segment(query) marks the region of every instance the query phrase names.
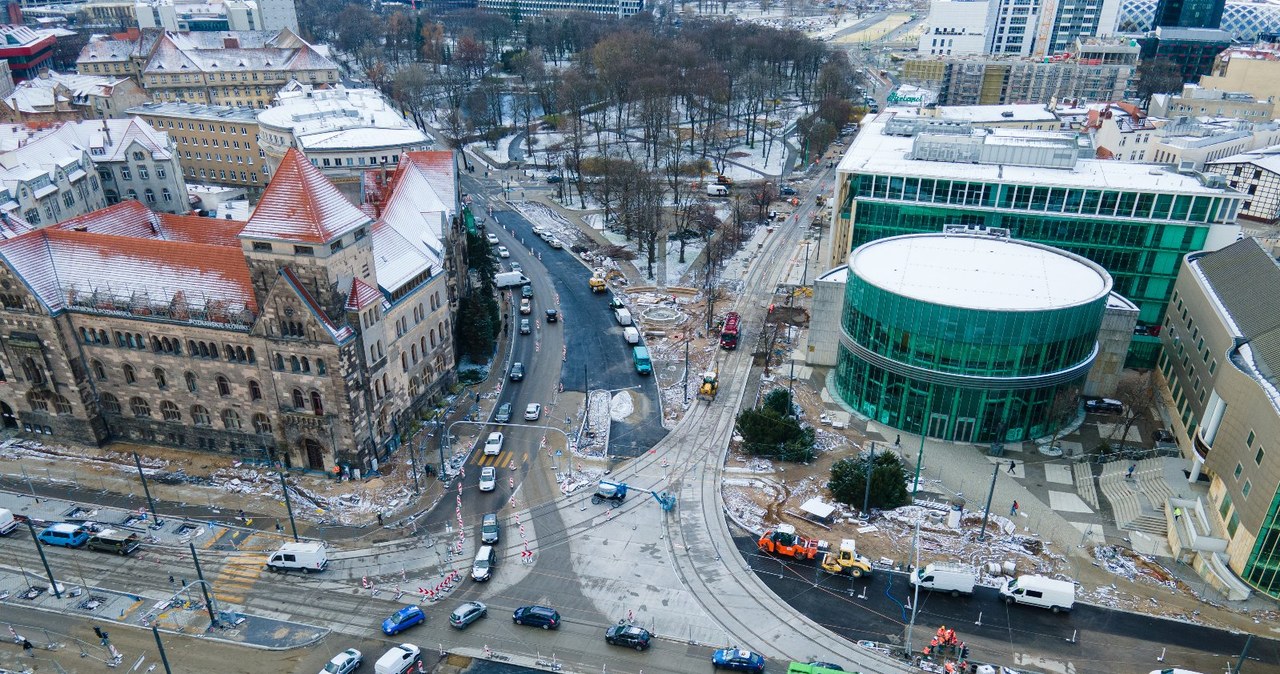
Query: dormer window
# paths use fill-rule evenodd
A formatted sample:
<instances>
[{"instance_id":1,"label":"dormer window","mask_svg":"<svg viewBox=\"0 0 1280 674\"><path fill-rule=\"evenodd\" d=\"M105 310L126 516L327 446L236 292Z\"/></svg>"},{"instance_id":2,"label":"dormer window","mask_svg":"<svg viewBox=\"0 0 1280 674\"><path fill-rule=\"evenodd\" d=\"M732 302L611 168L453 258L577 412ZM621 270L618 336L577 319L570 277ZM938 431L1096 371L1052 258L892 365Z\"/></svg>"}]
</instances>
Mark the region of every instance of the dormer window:
<instances>
[{"instance_id":1,"label":"dormer window","mask_svg":"<svg viewBox=\"0 0 1280 674\"><path fill-rule=\"evenodd\" d=\"M266 242L254 241L252 244L253 251L260 252L272 252L272 244Z\"/></svg>"},{"instance_id":2,"label":"dormer window","mask_svg":"<svg viewBox=\"0 0 1280 674\"><path fill-rule=\"evenodd\" d=\"M355 231L354 236L354 240L359 241L366 237L366 231L363 227Z\"/></svg>"},{"instance_id":3,"label":"dormer window","mask_svg":"<svg viewBox=\"0 0 1280 674\"><path fill-rule=\"evenodd\" d=\"M306 246L294 245L294 254L301 256L314 256L314 248L310 246Z\"/></svg>"}]
</instances>

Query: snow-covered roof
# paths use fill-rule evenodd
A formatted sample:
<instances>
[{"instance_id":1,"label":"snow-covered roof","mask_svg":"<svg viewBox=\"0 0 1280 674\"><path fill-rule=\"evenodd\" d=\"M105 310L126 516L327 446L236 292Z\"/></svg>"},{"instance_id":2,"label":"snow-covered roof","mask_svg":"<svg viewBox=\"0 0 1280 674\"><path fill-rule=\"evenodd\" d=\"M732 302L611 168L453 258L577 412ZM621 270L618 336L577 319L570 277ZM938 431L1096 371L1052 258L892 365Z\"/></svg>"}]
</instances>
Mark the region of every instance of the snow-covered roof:
<instances>
[{"instance_id":1,"label":"snow-covered roof","mask_svg":"<svg viewBox=\"0 0 1280 674\"><path fill-rule=\"evenodd\" d=\"M258 113L259 124L265 128L272 128L291 133L303 150L345 150L367 148L400 148L422 146L431 142L424 133L406 121L394 107L388 104L375 89L348 89L341 86L326 91L303 85L296 85L282 90L273 106Z\"/></svg>"},{"instance_id":2,"label":"snow-covered roof","mask_svg":"<svg viewBox=\"0 0 1280 674\"><path fill-rule=\"evenodd\" d=\"M1246 163L1275 174L1280 174L1280 145L1278 145L1233 155L1207 163L1207 165L1225 165Z\"/></svg>"},{"instance_id":3,"label":"snow-covered roof","mask_svg":"<svg viewBox=\"0 0 1280 674\"><path fill-rule=\"evenodd\" d=\"M384 298L380 292L360 279L353 277L351 286L345 306L346 310L350 312L358 312L370 306L381 303Z\"/></svg>"},{"instance_id":4,"label":"snow-covered roof","mask_svg":"<svg viewBox=\"0 0 1280 674\"><path fill-rule=\"evenodd\" d=\"M279 240L318 244L329 242L349 232L372 223L371 218L347 200L333 184L296 149L291 148L287 151L241 235L245 239Z\"/></svg>"},{"instance_id":5,"label":"snow-covered roof","mask_svg":"<svg viewBox=\"0 0 1280 674\"><path fill-rule=\"evenodd\" d=\"M17 25L9 24L7 25L0 25L0 42L9 47L22 46L29 46L54 36L43 34L24 25Z\"/></svg>"},{"instance_id":6,"label":"snow-covered roof","mask_svg":"<svg viewBox=\"0 0 1280 674\"><path fill-rule=\"evenodd\" d=\"M1062 250L1039 244L984 235L948 234L916 234L879 239L860 246L849 255L849 267L854 275L889 292L915 300L944 306L996 311L1028 311L1057 309L1084 304L1104 297L1111 291L1112 279L1104 269L1088 260Z\"/></svg>"},{"instance_id":7,"label":"snow-covered roof","mask_svg":"<svg viewBox=\"0 0 1280 674\"><path fill-rule=\"evenodd\" d=\"M193 216L186 216L154 212L138 201L130 199L56 224L50 227L64 230L163 241L173 241L227 247L240 250L239 232L245 225L243 221L222 220Z\"/></svg>"},{"instance_id":8,"label":"snow-covered roof","mask_svg":"<svg viewBox=\"0 0 1280 674\"><path fill-rule=\"evenodd\" d=\"M334 63L320 54L309 44L286 30L274 34L268 31L180 32L165 32L144 67L144 73L212 72L325 70L337 68Z\"/></svg>"},{"instance_id":9,"label":"snow-covered roof","mask_svg":"<svg viewBox=\"0 0 1280 674\"><path fill-rule=\"evenodd\" d=\"M937 116L948 120L967 121L974 123L1056 122L1057 118L1055 112L1040 104L1010 104L1006 105L937 106L936 111Z\"/></svg>"},{"instance_id":10,"label":"snow-covered roof","mask_svg":"<svg viewBox=\"0 0 1280 674\"><path fill-rule=\"evenodd\" d=\"M1143 167L1134 163L1091 159L1077 159L1071 168L1056 168L912 159L913 138L882 133L893 113L889 111L865 123L838 165L838 171L845 173L875 173L943 179L983 180L995 183L1109 189L1141 190L1145 192L1221 196L1238 196L1233 190L1204 184L1193 175L1179 173L1162 166ZM987 133L1004 145L1012 143L1015 135L1029 143L1061 136L1059 132L1025 130L1016 131L993 129Z\"/></svg>"},{"instance_id":11,"label":"snow-covered roof","mask_svg":"<svg viewBox=\"0 0 1280 674\"><path fill-rule=\"evenodd\" d=\"M445 254L444 243L446 229L458 210L456 195L456 167L452 151L406 152L402 157L389 190L390 196L384 201L380 228L375 228L374 254L378 264L378 280L383 288L392 291L428 267L442 268ZM382 228L394 230L394 235Z\"/></svg>"}]
</instances>

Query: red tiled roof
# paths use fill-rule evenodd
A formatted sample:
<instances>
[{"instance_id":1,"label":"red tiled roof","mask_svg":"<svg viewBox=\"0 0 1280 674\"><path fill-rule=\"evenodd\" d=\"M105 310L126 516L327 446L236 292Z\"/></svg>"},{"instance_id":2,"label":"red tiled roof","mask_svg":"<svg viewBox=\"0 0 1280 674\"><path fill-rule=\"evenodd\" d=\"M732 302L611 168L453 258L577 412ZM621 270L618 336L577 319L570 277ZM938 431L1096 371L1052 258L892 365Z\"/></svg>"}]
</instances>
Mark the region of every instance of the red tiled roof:
<instances>
[{"instance_id":1,"label":"red tiled roof","mask_svg":"<svg viewBox=\"0 0 1280 674\"><path fill-rule=\"evenodd\" d=\"M353 279L351 290L344 308L348 311L359 311L381 301L384 298L380 292L358 278Z\"/></svg>"},{"instance_id":2,"label":"red tiled roof","mask_svg":"<svg viewBox=\"0 0 1280 674\"><path fill-rule=\"evenodd\" d=\"M302 243L327 243L354 229L371 224L371 218L347 200L331 182L296 149L290 148L272 178L252 216L240 234L242 238L292 241Z\"/></svg>"},{"instance_id":3,"label":"red tiled roof","mask_svg":"<svg viewBox=\"0 0 1280 674\"><path fill-rule=\"evenodd\" d=\"M51 226L55 229L143 239L180 242L227 247L240 248L239 232L246 224L241 221L225 220L154 212L136 200L127 200L103 209L82 215Z\"/></svg>"},{"instance_id":4,"label":"red tiled roof","mask_svg":"<svg viewBox=\"0 0 1280 674\"><path fill-rule=\"evenodd\" d=\"M256 314L257 307L246 261L240 249L194 243L138 238L113 234L66 230L50 227L0 243L0 256L32 288L51 311L67 309L71 297L85 298L96 292L155 305L171 304L175 296L181 294L194 312L215 306L230 314L246 309Z\"/></svg>"}]
</instances>

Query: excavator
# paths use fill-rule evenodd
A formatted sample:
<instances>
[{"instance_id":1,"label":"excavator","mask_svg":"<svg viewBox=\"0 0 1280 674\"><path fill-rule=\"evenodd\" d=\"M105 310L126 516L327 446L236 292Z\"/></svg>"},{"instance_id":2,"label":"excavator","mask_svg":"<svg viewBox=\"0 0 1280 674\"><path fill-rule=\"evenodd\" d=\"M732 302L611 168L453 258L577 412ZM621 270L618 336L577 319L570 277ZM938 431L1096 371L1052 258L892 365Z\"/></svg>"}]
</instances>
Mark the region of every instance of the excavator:
<instances>
[{"instance_id":1,"label":"excavator","mask_svg":"<svg viewBox=\"0 0 1280 674\"><path fill-rule=\"evenodd\" d=\"M703 374L702 382L699 387L697 396L699 400L704 400L709 402L715 399L718 391L718 371L708 371Z\"/></svg>"},{"instance_id":2,"label":"excavator","mask_svg":"<svg viewBox=\"0 0 1280 674\"><path fill-rule=\"evenodd\" d=\"M607 288L606 285L605 272L603 268L595 268L589 282L589 286L592 292L595 293L605 292Z\"/></svg>"},{"instance_id":3,"label":"excavator","mask_svg":"<svg viewBox=\"0 0 1280 674\"><path fill-rule=\"evenodd\" d=\"M759 549L765 552L786 557L792 557L798 560L812 560L821 552L825 551L828 546L825 541L806 538L798 535L796 529L793 525L782 523L767 531L762 535L758 542Z\"/></svg>"},{"instance_id":4,"label":"excavator","mask_svg":"<svg viewBox=\"0 0 1280 674\"><path fill-rule=\"evenodd\" d=\"M872 573L872 565L868 558L857 553L855 539L843 539L838 550L829 552L825 555L821 563L822 568L829 573L836 574L848 574L854 578L858 578Z\"/></svg>"}]
</instances>

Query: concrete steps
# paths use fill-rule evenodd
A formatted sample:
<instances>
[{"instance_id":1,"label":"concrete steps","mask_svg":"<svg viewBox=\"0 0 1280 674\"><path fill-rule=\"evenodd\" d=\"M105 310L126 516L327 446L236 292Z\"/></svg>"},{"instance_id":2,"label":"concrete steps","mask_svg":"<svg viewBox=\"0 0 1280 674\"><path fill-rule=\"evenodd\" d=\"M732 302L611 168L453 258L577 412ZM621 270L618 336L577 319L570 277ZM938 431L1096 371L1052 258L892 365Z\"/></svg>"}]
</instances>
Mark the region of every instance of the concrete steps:
<instances>
[{"instance_id":1,"label":"concrete steps","mask_svg":"<svg viewBox=\"0 0 1280 674\"><path fill-rule=\"evenodd\" d=\"M1168 535L1165 518L1148 515L1140 515L1123 528L1129 530L1139 531L1161 537L1164 537Z\"/></svg>"},{"instance_id":2,"label":"concrete steps","mask_svg":"<svg viewBox=\"0 0 1280 674\"><path fill-rule=\"evenodd\" d=\"M1100 508L1092 467L1089 463L1080 462L1074 464L1072 468L1074 480L1079 497L1096 510Z\"/></svg>"},{"instance_id":3,"label":"concrete steps","mask_svg":"<svg viewBox=\"0 0 1280 674\"><path fill-rule=\"evenodd\" d=\"M1167 459L1163 458L1154 458L1140 461L1138 469L1135 473L1141 490L1147 497L1156 510L1163 513L1168 499L1174 498L1174 492L1164 478L1164 464Z\"/></svg>"},{"instance_id":4,"label":"concrete steps","mask_svg":"<svg viewBox=\"0 0 1280 674\"><path fill-rule=\"evenodd\" d=\"M1110 504L1118 527L1123 529L1128 527L1131 523L1142 515L1142 508L1138 493L1131 486L1132 482L1124 478L1127 472L1127 464L1122 465L1123 462L1112 462L1103 465L1101 474L1098 479L1098 485L1102 493Z\"/></svg>"}]
</instances>

